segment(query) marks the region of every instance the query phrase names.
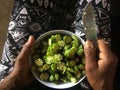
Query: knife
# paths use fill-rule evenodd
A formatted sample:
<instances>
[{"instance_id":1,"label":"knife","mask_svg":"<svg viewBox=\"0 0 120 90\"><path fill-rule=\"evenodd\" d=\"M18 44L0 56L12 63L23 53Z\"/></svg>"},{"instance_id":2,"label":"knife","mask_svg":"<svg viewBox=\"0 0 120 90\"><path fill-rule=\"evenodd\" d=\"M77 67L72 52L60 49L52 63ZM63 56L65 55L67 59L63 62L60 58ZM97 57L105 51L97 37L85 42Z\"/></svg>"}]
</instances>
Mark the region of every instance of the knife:
<instances>
[{"instance_id":1,"label":"knife","mask_svg":"<svg viewBox=\"0 0 120 90\"><path fill-rule=\"evenodd\" d=\"M98 26L96 24L96 20L94 8L92 4L92 2L89 2L86 6L83 12L82 21L83 21L83 25L86 36L87 41L88 40L91 40L93 43L96 48L97 46L97 38L98 40L97 36L97 32Z\"/></svg>"}]
</instances>

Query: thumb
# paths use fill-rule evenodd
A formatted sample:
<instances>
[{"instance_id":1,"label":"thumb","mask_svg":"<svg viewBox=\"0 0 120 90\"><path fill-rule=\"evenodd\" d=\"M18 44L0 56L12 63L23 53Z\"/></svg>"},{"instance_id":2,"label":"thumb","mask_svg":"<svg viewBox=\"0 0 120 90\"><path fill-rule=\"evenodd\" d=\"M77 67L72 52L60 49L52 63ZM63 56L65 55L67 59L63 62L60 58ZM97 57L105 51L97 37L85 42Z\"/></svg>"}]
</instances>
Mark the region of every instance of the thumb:
<instances>
[{"instance_id":1,"label":"thumb","mask_svg":"<svg viewBox=\"0 0 120 90\"><path fill-rule=\"evenodd\" d=\"M33 45L35 40L33 36L31 35L28 40L23 47L20 53L17 58L19 60L24 59L22 58L28 57L28 56Z\"/></svg>"},{"instance_id":2,"label":"thumb","mask_svg":"<svg viewBox=\"0 0 120 90\"><path fill-rule=\"evenodd\" d=\"M96 52L92 42L90 41L86 41L84 46L84 50L86 61L86 62L85 66L86 70L91 70L96 68L97 67L96 56Z\"/></svg>"}]
</instances>

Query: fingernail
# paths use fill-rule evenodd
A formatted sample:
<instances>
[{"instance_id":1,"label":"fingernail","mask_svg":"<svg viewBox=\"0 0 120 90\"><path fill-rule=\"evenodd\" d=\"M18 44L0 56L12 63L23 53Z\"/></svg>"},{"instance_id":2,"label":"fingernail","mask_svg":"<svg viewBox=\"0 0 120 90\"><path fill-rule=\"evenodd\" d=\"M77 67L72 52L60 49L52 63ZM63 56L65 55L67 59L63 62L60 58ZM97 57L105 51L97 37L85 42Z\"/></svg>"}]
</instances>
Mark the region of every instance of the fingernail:
<instances>
[{"instance_id":1,"label":"fingernail","mask_svg":"<svg viewBox=\"0 0 120 90\"><path fill-rule=\"evenodd\" d=\"M86 41L85 45L87 49L88 48L94 48L93 43L90 41Z\"/></svg>"},{"instance_id":2,"label":"fingernail","mask_svg":"<svg viewBox=\"0 0 120 90\"><path fill-rule=\"evenodd\" d=\"M28 39L28 41L30 41L32 37L31 34Z\"/></svg>"},{"instance_id":3,"label":"fingernail","mask_svg":"<svg viewBox=\"0 0 120 90\"><path fill-rule=\"evenodd\" d=\"M28 42L31 42L33 38L33 36L31 34L28 39Z\"/></svg>"}]
</instances>

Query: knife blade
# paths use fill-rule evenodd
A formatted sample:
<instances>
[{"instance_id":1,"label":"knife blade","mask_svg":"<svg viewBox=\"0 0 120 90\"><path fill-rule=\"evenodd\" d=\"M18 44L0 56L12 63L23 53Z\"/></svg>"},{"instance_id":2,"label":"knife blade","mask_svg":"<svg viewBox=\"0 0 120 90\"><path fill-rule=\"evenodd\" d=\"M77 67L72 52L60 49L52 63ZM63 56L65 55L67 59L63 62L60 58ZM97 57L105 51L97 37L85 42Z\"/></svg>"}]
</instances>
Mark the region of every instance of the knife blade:
<instances>
[{"instance_id":1,"label":"knife blade","mask_svg":"<svg viewBox=\"0 0 120 90\"><path fill-rule=\"evenodd\" d=\"M91 2L89 2L86 6L83 12L82 21L83 21L83 25L86 37L87 40L91 40L93 43L96 48L97 46L97 38L98 40L97 36L97 32L98 26L96 25L96 21L95 12L93 6Z\"/></svg>"}]
</instances>

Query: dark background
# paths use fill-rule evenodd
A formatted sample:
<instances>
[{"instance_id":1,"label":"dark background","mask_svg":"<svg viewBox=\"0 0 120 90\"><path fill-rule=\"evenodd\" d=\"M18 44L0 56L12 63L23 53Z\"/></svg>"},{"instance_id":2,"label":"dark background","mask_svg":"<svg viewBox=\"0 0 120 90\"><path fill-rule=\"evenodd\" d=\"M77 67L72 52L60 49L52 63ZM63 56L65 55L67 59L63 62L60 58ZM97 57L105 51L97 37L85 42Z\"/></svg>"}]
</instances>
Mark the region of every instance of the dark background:
<instances>
[{"instance_id":1,"label":"dark background","mask_svg":"<svg viewBox=\"0 0 120 90\"><path fill-rule=\"evenodd\" d=\"M112 0L111 3L111 29L112 27L111 36L112 42L111 47L113 51L118 57L119 59L116 73L115 80L114 79L115 83L114 84L115 90L120 90L120 0Z\"/></svg>"}]
</instances>

